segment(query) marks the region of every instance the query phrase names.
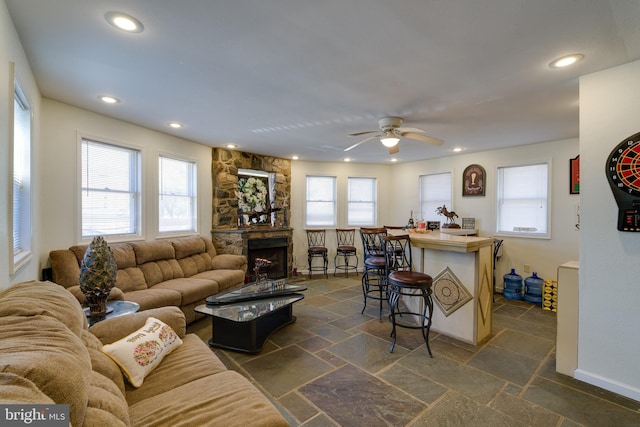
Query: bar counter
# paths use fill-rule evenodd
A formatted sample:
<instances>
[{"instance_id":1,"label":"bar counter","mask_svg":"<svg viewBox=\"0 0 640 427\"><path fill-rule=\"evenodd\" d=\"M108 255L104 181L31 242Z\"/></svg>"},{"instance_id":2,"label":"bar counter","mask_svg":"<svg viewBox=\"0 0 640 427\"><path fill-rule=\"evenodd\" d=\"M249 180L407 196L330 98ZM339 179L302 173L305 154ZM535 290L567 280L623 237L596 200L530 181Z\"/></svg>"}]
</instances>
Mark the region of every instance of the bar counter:
<instances>
[{"instance_id":1,"label":"bar counter","mask_svg":"<svg viewBox=\"0 0 640 427\"><path fill-rule=\"evenodd\" d=\"M433 292L434 306L432 330L468 343L476 345L490 337L492 321L493 283L493 237L463 236L453 235L435 231L424 233L409 231L413 251L412 252L414 268L433 277ZM406 230L388 230L394 234L407 234Z\"/></svg>"}]
</instances>

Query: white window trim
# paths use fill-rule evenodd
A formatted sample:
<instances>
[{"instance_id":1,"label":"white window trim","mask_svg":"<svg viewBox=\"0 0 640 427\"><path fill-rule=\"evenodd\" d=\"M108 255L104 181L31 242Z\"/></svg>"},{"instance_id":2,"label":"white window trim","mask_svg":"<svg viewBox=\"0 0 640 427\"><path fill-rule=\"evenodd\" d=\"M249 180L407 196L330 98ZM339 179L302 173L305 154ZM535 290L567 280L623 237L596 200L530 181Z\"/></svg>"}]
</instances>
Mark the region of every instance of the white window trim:
<instances>
[{"instance_id":1,"label":"white window trim","mask_svg":"<svg viewBox=\"0 0 640 427\"><path fill-rule=\"evenodd\" d=\"M378 180L376 177L362 176L347 176L347 201L346 205L347 227L373 227L377 224L378 212ZM374 187L373 213L373 224L351 224L349 216L349 206L351 202L349 198L349 183L351 179L363 179L372 180L375 188Z\"/></svg>"},{"instance_id":2,"label":"white window trim","mask_svg":"<svg viewBox=\"0 0 640 427\"><path fill-rule=\"evenodd\" d=\"M33 197L32 186L32 163L31 159L33 128L33 104L29 96L24 92L23 87L15 72L15 63L10 61L9 66L10 81L13 82L13 96L10 97L10 104L8 117L9 135L9 151L8 155L9 163L9 185L7 209L8 229L8 236L12 236L8 241L9 269L9 274L13 275L19 272L19 270L29 263L32 257L32 240L33 222L32 201ZM28 188L26 199L28 199L25 212L28 212L28 218L25 222L21 239L23 246L23 250L16 254L13 247L13 197L14 153L14 102L16 91L20 97L29 107L29 111L30 119L29 124L30 128L28 170L27 174L29 179L26 185Z\"/></svg>"},{"instance_id":3,"label":"white window trim","mask_svg":"<svg viewBox=\"0 0 640 427\"><path fill-rule=\"evenodd\" d=\"M154 216L153 226L155 231L156 239L180 237L185 237L199 235L199 224L200 194L199 171L197 159L187 157L168 152L157 151L155 158L155 171L154 175L155 185L155 193L153 206ZM195 230L189 231L181 231L159 232L159 196L160 185L159 178L159 165L160 157L163 157L193 163L196 169L194 174L195 184L195 192L194 197L195 201L194 212L194 226Z\"/></svg>"},{"instance_id":4,"label":"white window trim","mask_svg":"<svg viewBox=\"0 0 640 427\"><path fill-rule=\"evenodd\" d=\"M337 176L333 175L311 174L305 174L304 195L304 227L310 229L336 228L338 223L337 213L338 205L338 195L337 190L338 180ZM307 198L307 182L309 177L328 178L333 178L334 192L333 222L333 225L308 225L307 222L308 199Z\"/></svg>"},{"instance_id":5,"label":"white window trim","mask_svg":"<svg viewBox=\"0 0 640 427\"><path fill-rule=\"evenodd\" d=\"M552 173L553 169L552 159L533 161L521 163L497 165L495 171L495 189L496 193L495 204L495 231L494 236L503 237L516 237L530 239L536 239L549 240L553 237L551 232L552 228L551 218L553 193L552 195L553 177ZM547 165L547 233L540 233L498 231L499 221L498 221L500 197L499 169L503 168L531 166L545 164Z\"/></svg>"},{"instance_id":6,"label":"white window trim","mask_svg":"<svg viewBox=\"0 0 640 427\"><path fill-rule=\"evenodd\" d=\"M93 240L93 236L84 238L82 236L82 143L83 139L117 146L140 151L140 197L138 211L136 220L138 225L138 232L134 234L116 235L109 235L106 239L110 243L137 241L145 240L145 233L146 221L144 221L145 215L146 198L145 160L146 156L144 147L85 132L76 132L76 139L77 168L76 203L77 224L76 229L76 240L78 244L85 244L89 243Z\"/></svg>"}]
</instances>

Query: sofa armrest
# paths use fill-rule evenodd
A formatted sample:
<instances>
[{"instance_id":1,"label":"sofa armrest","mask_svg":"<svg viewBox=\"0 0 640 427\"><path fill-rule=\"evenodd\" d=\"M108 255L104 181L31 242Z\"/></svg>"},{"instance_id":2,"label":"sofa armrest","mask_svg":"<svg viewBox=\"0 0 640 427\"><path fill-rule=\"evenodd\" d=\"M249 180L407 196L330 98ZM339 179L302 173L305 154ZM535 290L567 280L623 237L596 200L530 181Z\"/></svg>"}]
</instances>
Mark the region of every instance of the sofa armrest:
<instances>
[{"instance_id":1,"label":"sofa armrest","mask_svg":"<svg viewBox=\"0 0 640 427\"><path fill-rule=\"evenodd\" d=\"M246 273L248 265L246 257L242 255L228 254L219 254L212 258L212 269L219 269L242 270Z\"/></svg>"},{"instance_id":2,"label":"sofa armrest","mask_svg":"<svg viewBox=\"0 0 640 427\"><path fill-rule=\"evenodd\" d=\"M122 316L101 321L90 327L89 331L99 339L103 345L112 343L143 327L148 317L154 317L165 323L173 329L180 338L184 338L186 334L186 320L184 314L178 307L172 306L168 306L147 310L132 314Z\"/></svg>"}]
</instances>

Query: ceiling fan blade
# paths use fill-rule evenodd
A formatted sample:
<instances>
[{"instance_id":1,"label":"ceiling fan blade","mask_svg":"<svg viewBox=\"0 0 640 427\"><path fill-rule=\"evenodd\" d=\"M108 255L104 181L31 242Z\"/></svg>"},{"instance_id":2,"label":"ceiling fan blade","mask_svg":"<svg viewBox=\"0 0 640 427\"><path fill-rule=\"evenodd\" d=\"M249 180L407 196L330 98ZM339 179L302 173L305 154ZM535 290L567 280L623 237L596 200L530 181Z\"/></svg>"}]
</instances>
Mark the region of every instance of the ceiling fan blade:
<instances>
[{"instance_id":1,"label":"ceiling fan blade","mask_svg":"<svg viewBox=\"0 0 640 427\"><path fill-rule=\"evenodd\" d=\"M345 152L357 147L358 146L363 143L373 139L377 138L377 136L371 136L349 147L344 150Z\"/></svg>"},{"instance_id":2,"label":"ceiling fan blade","mask_svg":"<svg viewBox=\"0 0 640 427\"><path fill-rule=\"evenodd\" d=\"M391 147L390 146L388 150L389 154L390 155L391 155L395 154L399 152L399 144L394 145L396 146Z\"/></svg>"},{"instance_id":3,"label":"ceiling fan blade","mask_svg":"<svg viewBox=\"0 0 640 427\"><path fill-rule=\"evenodd\" d=\"M401 133L406 132L413 132L422 133L426 133L426 131L418 128L405 127L401 127L396 129Z\"/></svg>"},{"instance_id":4,"label":"ceiling fan blade","mask_svg":"<svg viewBox=\"0 0 640 427\"><path fill-rule=\"evenodd\" d=\"M378 132L379 132L378 130L375 130L371 131L367 131L352 133L349 134L349 136L358 136L371 133Z\"/></svg>"},{"instance_id":5,"label":"ceiling fan blade","mask_svg":"<svg viewBox=\"0 0 640 427\"><path fill-rule=\"evenodd\" d=\"M445 143L441 140L433 137L416 133L412 132L404 132L400 134L403 137L409 138L432 144L439 146Z\"/></svg>"}]
</instances>

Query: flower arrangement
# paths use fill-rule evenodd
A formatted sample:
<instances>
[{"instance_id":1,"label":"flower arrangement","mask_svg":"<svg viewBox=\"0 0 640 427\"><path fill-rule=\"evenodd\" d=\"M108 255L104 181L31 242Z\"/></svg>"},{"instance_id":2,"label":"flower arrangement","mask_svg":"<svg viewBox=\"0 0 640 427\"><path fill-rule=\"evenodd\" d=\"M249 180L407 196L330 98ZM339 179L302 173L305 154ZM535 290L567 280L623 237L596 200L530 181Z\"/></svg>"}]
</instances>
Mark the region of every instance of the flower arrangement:
<instances>
[{"instance_id":1,"label":"flower arrangement","mask_svg":"<svg viewBox=\"0 0 640 427\"><path fill-rule=\"evenodd\" d=\"M266 210L267 188L264 182L260 179L253 177L249 177L247 178L240 178L238 181L238 189L235 193L238 198L239 203L239 207L244 212L263 212Z\"/></svg>"}]
</instances>

